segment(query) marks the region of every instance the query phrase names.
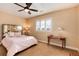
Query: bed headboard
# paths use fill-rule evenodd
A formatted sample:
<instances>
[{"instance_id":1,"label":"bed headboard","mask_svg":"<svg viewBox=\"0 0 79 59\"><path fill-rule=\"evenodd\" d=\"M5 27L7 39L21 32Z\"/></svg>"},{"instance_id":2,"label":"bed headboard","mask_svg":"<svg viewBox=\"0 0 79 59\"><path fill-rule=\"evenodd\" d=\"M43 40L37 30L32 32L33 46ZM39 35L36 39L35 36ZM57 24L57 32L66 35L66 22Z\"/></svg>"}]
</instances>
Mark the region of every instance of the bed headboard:
<instances>
[{"instance_id":1,"label":"bed headboard","mask_svg":"<svg viewBox=\"0 0 79 59\"><path fill-rule=\"evenodd\" d=\"M20 25L7 24L2 24L2 38L4 38L4 34L10 32L21 32L21 35L23 31L23 27Z\"/></svg>"}]
</instances>

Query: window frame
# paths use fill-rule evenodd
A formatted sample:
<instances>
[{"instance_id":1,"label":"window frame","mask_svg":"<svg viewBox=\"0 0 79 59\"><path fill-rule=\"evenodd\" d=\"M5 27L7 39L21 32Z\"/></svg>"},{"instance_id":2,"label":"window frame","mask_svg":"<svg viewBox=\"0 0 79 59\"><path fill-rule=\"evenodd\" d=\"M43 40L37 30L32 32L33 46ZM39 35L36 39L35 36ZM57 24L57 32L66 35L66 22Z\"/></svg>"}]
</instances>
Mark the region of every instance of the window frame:
<instances>
[{"instance_id":1,"label":"window frame","mask_svg":"<svg viewBox=\"0 0 79 59\"><path fill-rule=\"evenodd\" d=\"M40 32L48 32L52 31L52 19L50 18L45 19L41 20L37 20L36 19L36 24L37 22L38 21L40 22L40 30L35 29L37 30L35 31ZM47 30L46 27L46 21L48 21L49 19L51 24L50 25L50 30ZM45 26L44 30L41 30L41 23L43 20L45 22L44 26ZM37 28L37 24L36 25L36 29Z\"/></svg>"}]
</instances>

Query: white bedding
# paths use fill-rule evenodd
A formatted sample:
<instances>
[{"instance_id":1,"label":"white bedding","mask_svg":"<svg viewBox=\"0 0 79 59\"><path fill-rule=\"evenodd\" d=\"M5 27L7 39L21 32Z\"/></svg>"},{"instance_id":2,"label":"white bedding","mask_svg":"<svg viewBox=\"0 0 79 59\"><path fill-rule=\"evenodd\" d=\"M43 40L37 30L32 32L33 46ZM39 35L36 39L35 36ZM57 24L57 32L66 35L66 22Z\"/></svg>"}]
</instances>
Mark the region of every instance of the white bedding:
<instances>
[{"instance_id":1,"label":"white bedding","mask_svg":"<svg viewBox=\"0 0 79 59\"><path fill-rule=\"evenodd\" d=\"M7 50L8 52L7 51L7 56L12 56L16 54L16 53L21 51L35 44L37 44L37 39L35 37L31 36L25 36L23 35L19 37L6 37L2 40L1 44L2 43Z\"/></svg>"}]
</instances>

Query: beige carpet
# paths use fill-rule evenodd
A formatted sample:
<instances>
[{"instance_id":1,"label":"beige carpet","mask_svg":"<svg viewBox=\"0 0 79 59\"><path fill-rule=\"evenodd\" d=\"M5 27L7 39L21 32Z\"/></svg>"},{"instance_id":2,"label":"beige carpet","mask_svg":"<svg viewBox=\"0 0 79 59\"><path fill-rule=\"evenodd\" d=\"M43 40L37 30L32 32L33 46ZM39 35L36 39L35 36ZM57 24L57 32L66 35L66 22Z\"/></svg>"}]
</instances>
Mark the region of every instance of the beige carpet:
<instances>
[{"instance_id":1,"label":"beige carpet","mask_svg":"<svg viewBox=\"0 0 79 59\"><path fill-rule=\"evenodd\" d=\"M48 45L44 43L39 42L38 45L32 47L24 51L17 54L15 55L18 56L69 56L69 53L74 51L67 49L63 49L59 47L50 45Z\"/></svg>"},{"instance_id":2,"label":"beige carpet","mask_svg":"<svg viewBox=\"0 0 79 59\"><path fill-rule=\"evenodd\" d=\"M16 54L16 56L68 56L70 52L74 52L72 50L64 49L62 49L62 48L50 45L48 45L44 43L39 42L37 45L25 50L21 52ZM3 56L1 55L6 55L6 53L7 53L5 48L2 46L0 46L0 55Z\"/></svg>"},{"instance_id":3,"label":"beige carpet","mask_svg":"<svg viewBox=\"0 0 79 59\"><path fill-rule=\"evenodd\" d=\"M0 56L5 56L7 52L5 48L1 45L0 46Z\"/></svg>"}]
</instances>

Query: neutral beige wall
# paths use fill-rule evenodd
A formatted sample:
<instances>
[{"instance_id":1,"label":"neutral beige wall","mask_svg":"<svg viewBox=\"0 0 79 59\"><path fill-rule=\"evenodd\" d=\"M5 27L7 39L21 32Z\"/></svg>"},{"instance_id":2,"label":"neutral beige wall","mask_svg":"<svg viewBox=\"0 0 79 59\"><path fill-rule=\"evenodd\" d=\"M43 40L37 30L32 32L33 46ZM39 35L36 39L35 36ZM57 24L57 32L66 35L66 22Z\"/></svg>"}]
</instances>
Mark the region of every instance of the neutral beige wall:
<instances>
[{"instance_id":1,"label":"neutral beige wall","mask_svg":"<svg viewBox=\"0 0 79 59\"><path fill-rule=\"evenodd\" d=\"M77 18L77 14L79 16L78 12L79 14L78 9L78 7L73 7L75 8L71 8L58 11L53 12L43 15L31 18L29 18L29 20L32 26L31 27L31 34L35 36L37 39L38 37L38 40L46 41L47 43L47 37L49 34L53 34L57 28L58 26L59 28L59 26L64 28L66 39L67 37L67 46L74 48L79 48L78 44L79 46L78 41L79 41L78 38L78 34L77 34L79 31L77 29L77 25L79 25L79 24L77 24L79 21L79 20L76 19L79 18L78 16ZM43 20L46 18L49 18L50 16L53 22L52 29L52 31L50 32L36 32L35 28L35 24L36 20L40 19ZM58 41L57 43L59 43ZM28 21L28 20L27 19L27 21ZM79 28L78 27L78 29L79 29ZM53 40L53 42L54 42L54 41Z\"/></svg>"},{"instance_id":2,"label":"neutral beige wall","mask_svg":"<svg viewBox=\"0 0 79 59\"><path fill-rule=\"evenodd\" d=\"M23 25L23 24L25 20L22 18L20 18L16 16L10 14L0 11L0 35L1 33L1 25L4 24L14 24L19 25Z\"/></svg>"},{"instance_id":3,"label":"neutral beige wall","mask_svg":"<svg viewBox=\"0 0 79 59\"><path fill-rule=\"evenodd\" d=\"M78 38L77 42L78 42L77 46L79 47L79 6L77 9L77 23L76 21L77 25L77 34Z\"/></svg>"}]
</instances>

